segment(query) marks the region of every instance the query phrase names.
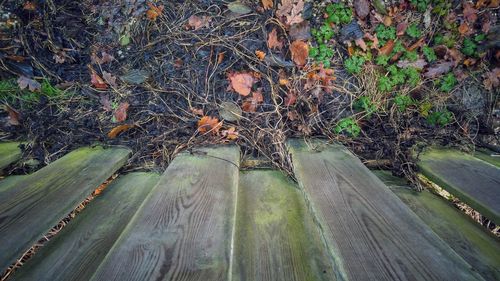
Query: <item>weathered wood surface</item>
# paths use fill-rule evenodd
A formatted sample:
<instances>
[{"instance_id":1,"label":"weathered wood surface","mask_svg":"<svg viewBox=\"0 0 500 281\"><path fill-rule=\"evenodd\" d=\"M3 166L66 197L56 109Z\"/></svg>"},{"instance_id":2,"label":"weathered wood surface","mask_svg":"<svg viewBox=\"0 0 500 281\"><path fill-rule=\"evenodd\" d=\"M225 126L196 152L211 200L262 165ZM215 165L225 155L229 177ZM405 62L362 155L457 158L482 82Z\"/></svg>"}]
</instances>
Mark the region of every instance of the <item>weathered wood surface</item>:
<instances>
[{"instance_id":1,"label":"weathered wood surface","mask_svg":"<svg viewBox=\"0 0 500 281\"><path fill-rule=\"evenodd\" d=\"M18 258L51 228L62 219L90 194L96 188L124 164L128 157L130 150L122 148L105 149L101 148L83 148L72 152L38 171L17 181L0 195L0 236L2 240L0 244L0 269L4 269Z\"/></svg>"},{"instance_id":2,"label":"weathered wood surface","mask_svg":"<svg viewBox=\"0 0 500 281\"><path fill-rule=\"evenodd\" d=\"M15 273L12 280L55 281L60 280L85 281L89 280L112 246L152 188L158 181L159 175L151 173L130 173L115 180L59 233L37 252L35 256Z\"/></svg>"},{"instance_id":3,"label":"weathered wood surface","mask_svg":"<svg viewBox=\"0 0 500 281\"><path fill-rule=\"evenodd\" d=\"M418 164L423 174L437 184L490 219L497 223L500 223L500 168L462 152L456 150L444 149L430 149L419 156L420 160Z\"/></svg>"},{"instance_id":4,"label":"weathered wood surface","mask_svg":"<svg viewBox=\"0 0 500 281\"><path fill-rule=\"evenodd\" d=\"M238 194L236 231L233 272L232 280L269 281L336 280L334 262L325 248L320 237L319 228L314 224L302 195L295 183L289 180L279 171L263 170L240 172L240 182Z\"/></svg>"},{"instance_id":5,"label":"weathered wood surface","mask_svg":"<svg viewBox=\"0 0 500 281\"><path fill-rule=\"evenodd\" d=\"M4 168L20 159L22 153L19 147L18 147L20 143L16 142L6 142L4 143L0 143L0 171Z\"/></svg>"},{"instance_id":6,"label":"weathered wood surface","mask_svg":"<svg viewBox=\"0 0 500 281\"><path fill-rule=\"evenodd\" d=\"M500 280L500 240L489 233L477 223L444 199L426 190L419 192L413 190L402 180L391 175L390 172L382 171L373 171L377 176L388 185L391 190L408 206L439 236L457 253L480 273L485 280Z\"/></svg>"},{"instance_id":7,"label":"weathered wood surface","mask_svg":"<svg viewBox=\"0 0 500 281\"><path fill-rule=\"evenodd\" d=\"M203 281L218 280L227 280L228 276L231 252L232 231L234 224L236 193L239 169L239 150L235 147L210 148L179 155L175 158L113 247L91 280L117 280L198 280Z\"/></svg>"},{"instance_id":8,"label":"weathered wood surface","mask_svg":"<svg viewBox=\"0 0 500 281\"><path fill-rule=\"evenodd\" d=\"M0 197L4 196L1 194L4 192L5 192L12 187L16 185L16 183L23 180L23 179L29 177L26 175L11 175L13 176L9 176L0 180Z\"/></svg>"},{"instance_id":9,"label":"weathered wood surface","mask_svg":"<svg viewBox=\"0 0 500 281\"><path fill-rule=\"evenodd\" d=\"M301 141L293 140L289 143L291 150L295 173L310 202L323 231L330 250L342 264L342 273L345 279L354 280L483 280L477 273L427 226L373 174L354 156L343 147L334 145L318 147L318 151L311 149Z\"/></svg>"},{"instance_id":10,"label":"weathered wood surface","mask_svg":"<svg viewBox=\"0 0 500 281\"><path fill-rule=\"evenodd\" d=\"M473 155L475 157L494 165L500 168L500 153L494 152L490 150L484 149L478 149Z\"/></svg>"}]
</instances>

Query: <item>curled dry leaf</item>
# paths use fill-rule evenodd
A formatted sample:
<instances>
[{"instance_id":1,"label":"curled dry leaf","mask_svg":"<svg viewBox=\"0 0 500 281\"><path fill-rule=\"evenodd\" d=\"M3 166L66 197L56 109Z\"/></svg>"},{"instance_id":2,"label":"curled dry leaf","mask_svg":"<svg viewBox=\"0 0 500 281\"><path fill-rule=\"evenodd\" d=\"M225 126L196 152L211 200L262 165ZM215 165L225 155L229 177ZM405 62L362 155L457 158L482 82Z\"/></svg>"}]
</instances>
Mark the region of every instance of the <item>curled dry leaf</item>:
<instances>
[{"instance_id":1,"label":"curled dry leaf","mask_svg":"<svg viewBox=\"0 0 500 281\"><path fill-rule=\"evenodd\" d=\"M116 120L116 122L122 122L126 120L127 118L127 112L129 107L129 103L127 102L123 102L121 103L120 103L114 114L114 116Z\"/></svg>"},{"instance_id":2,"label":"curled dry leaf","mask_svg":"<svg viewBox=\"0 0 500 281\"><path fill-rule=\"evenodd\" d=\"M393 40L389 40L383 47L379 49L379 55L383 55L387 56L391 54L394 48L395 43L394 42Z\"/></svg>"},{"instance_id":3,"label":"curled dry leaf","mask_svg":"<svg viewBox=\"0 0 500 281\"><path fill-rule=\"evenodd\" d=\"M281 4L278 7L276 14L280 19L285 19L284 24L288 25L288 26L302 22L304 20L302 17L302 12L304 8L304 4L303 0L281 0Z\"/></svg>"},{"instance_id":4,"label":"curled dry leaf","mask_svg":"<svg viewBox=\"0 0 500 281\"><path fill-rule=\"evenodd\" d=\"M265 59L266 55L266 53L260 50L256 50L255 53L258 59L262 61Z\"/></svg>"},{"instance_id":5,"label":"curled dry leaf","mask_svg":"<svg viewBox=\"0 0 500 281\"><path fill-rule=\"evenodd\" d=\"M203 116L198 122L198 131L201 133L212 132L213 134L217 134L222 126L222 122L223 121L219 122L218 118L209 116Z\"/></svg>"},{"instance_id":6,"label":"curled dry leaf","mask_svg":"<svg viewBox=\"0 0 500 281\"><path fill-rule=\"evenodd\" d=\"M103 78L107 83L108 84L113 87L117 87L116 81L116 77L112 75L112 74L105 71L103 71Z\"/></svg>"},{"instance_id":7,"label":"curled dry leaf","mask_svg":"<svg viewBox=\"0 0 500 281\"><path fill-rule=\"evenodd\" d=\"M231 127L227 130L224 130L221 132L223 137L224 137L229 140L235 140L239 137L239 133L236 131L235 127Z\"/></svg>"},{"instance_id":8,"label":"curled dry leaf","mask_svg":"<svg viewBox=\"0 0 500 281\"><path fill-rule=\"evenodd\" d=\"M91 84L97 89L103 90L108 88L108 86L105 82L89 64L88 67L91 73Z\"/></svg>"},{"instance_id":9,"label":"curled dry leaf","mask_svg":"<svg viewBox=\"0 0 500 281\"><path fill-rule=\"evenodd\" d=\"M242 73L232 73L229 75L230 83L231 88L239 94L243 96L247 96L251 93L251 89L253 85L255 82L254 76L250 74L245 72L240 72Z\"/></svg>"},{"instance_id":10,"label":"curled dry leaf","mask_svg":"<svg viewBox=\"0 0 500 281\"><path fill-rule=\"evenodd\" d=\"M203 16L199 17L195 15L192 15L188 20L188 25L189 27L195 29L193 30L197 30L204 27L208 27L211 20L211 17L207 16Z\"/></svg>"},{"instance_id":11,"label":"curled dry leaf","mask_svg":"<svg viewBox=\"0 0 500 281\"><path fill-rule=\"evenodd\" d=\"M154 21L162 14L164 7L163 5L157 6L154 4L150 2L147 3L147 4L149 8L146 13L147 18L152 21Z\"/></svg>"},{"instance_id":12,"label":"curled dry leaf","mask_svg":"<svg viewBox=\"0 0 500 281\"><path fill-rule=\"evenodd\" d=\"M5 104L5 110L8 114L7 124L14 126L19 126L20 124L20 113L9 105L7 104Z\"/></svg>"},{"instance_id":13,"label":"curled dry leaf","mask_svg":"<svg viewBox=\"0 0 500 281\"><path fill-rule=\"evenodd\" d=\"M275 48L281 50L283 47L283 43L279 41L277 34L277 30L278 29L274 28L273 29L268 35L268 37L267 44L270 49L274 49Z\"/></svg>"},{"instance_id":14,"label":"curled dry leaf","mask_svg":"<svg viewBox=\"0 0 500 281\"><path fill-rule=\"evenodd\" d=\"M267 10L273 8L274 5L273 0L261 0L263 8L265 9L263 10Z\"/></svg>"},{"instance_id":15,"label":"curled dry leaf","mask_svg":"<svg viewBox=\"0 0 500 281\"><path fill-rule=\"evenodd\" d=\"M458 30L461 35L466 35L469 31L470 30L468 24L465 22L464 22L459 26Z\"/></svg>"},{"instance_id":16,"label":"curled dry leaf","mask_svg":"<svg viewBox=\"0 0 500 281\"><path fill-rule=\"evenodd\" d=\"M290 46L291 56L292 54L292 59L295 63L297 66L301 67L306 65L309 54L309 45L302 41L298 40L293 42Z\"/></svg>"},{"instance_id":17,"label":"curled dry leaf","mask_svg":"<svg viewBox=\"0 0 500 281\"><path fill-rule=\"evenodd\" d=\"M117 137L117 136L123 132L128 130L134 127L134 125L132 124L124 124L116 127L109 131L107 135L108 135L108 138L113 139Z\"/></svg>"},{"instance_id":18,"label":"curled dry leaf","mask_svg":"<svg viewBox=\"0 0 500 281\"><path fill-rule=\"evenodd\" d=\"M41 84L38 82L25 76L20 76L17 81L18 84L21 90L28 89L33 92L35 92L40 91L41 87Z\"/></svg>"},{"instance_id":19,"label":"curled dry leaf","mask_svg":"<svg viewBox=\"0 0 500 281\"><path fill-rule=\"evenodd\" d=\"M428 69L424 74L425 77L428 78L434 78L446 73L450 71L450 70L454 65L454 63L452 62L442 62L437 64L432 67L428 68Z\"/></svg>"}]
</instances>

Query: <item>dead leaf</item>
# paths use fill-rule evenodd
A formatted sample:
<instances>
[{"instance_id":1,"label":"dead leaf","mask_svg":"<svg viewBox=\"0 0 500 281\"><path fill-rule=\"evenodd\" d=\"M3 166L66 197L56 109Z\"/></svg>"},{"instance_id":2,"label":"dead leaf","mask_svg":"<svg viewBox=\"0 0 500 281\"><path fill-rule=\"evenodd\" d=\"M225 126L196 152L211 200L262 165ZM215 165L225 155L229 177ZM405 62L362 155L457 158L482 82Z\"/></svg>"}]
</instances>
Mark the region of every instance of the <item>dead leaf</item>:
<instances>
[{"instance_id":1,"label":"dead leaf","mask_svg":"<svg viewBox=\"0 0 500 281\"><path fill-rule=\"evenodd\" d=\"M120 125L114 128L108 132L108 138L112 139L116 138L119 134L130 129L134 127L134 125L132 124L122 124L124 125Z\"/></svg>"},{"instance_id":2,"label":"dead leaf","mask_svg":"<svg viewBox=\"0 0 500 281\"><path fill-rule=\"evenodd\" d=\"M411 52L412 51L413 51L423 45L424 43L425 38L423 37L421 38L416 42L410 46L407 50Z\"/></svg>"},{"instance_id":3,"label":"dead leaf","mask_svg":"<svg viewBox=\"0 0 500 281\"><path fill-rule=\"evenodd\" d=\"M312 38L311 35L311 30L308 21L303 21L303 22L296 24L295 24L290 27L289 34L291 40L308 40Z\"/></svg>"},{"instance_id":4,"label":"dead leaf","mask_svg":"<svg viewBox=\"0 0 500 281\"><path fill-rule=\"evenodd\" d=\"M405 33L408 26L408 23L406 22L402 22L397 25L396 32L397 36L403 36Z\"/></svg>"},{"instance_id":5,"label":"dead leaf","mask_svg":"<svg viewBox=\"0 0 500 281\"><path fill-rule=\"evenodd\" d=\"M192 15L188 20L188 26L194 29L195 30L197 30L204 27L208 27L211 21L211 17L207 16L203 16L199 17L195 15Z\"/></svg>"},{"instance_id":6,"label":"dead leaf","mask_svg":"<svg viewBox=\"0 0 500 281\"><path fill-rule=\"evenodd\" d=\"M219 65L223 62L225 56L225 52L222 52L218 53L217 57L217 61Z\"/></svg>"},{"instance_id":7,"label":"dead leaf","mask_svg":"<svg viewBox=\"0 0 500 281\"><path fill-rule=\"evenodd\" d=\"M251 93L251 89L255 81L254 77L250 74L245 72L240 72L242 73L233 73L229 75L230 83L231 88L239 94L243 96L247 96Z\"/></svg>"},{"instance_id":8,"label":"dead leaf","mask_svg":"<svg viewBox=\"0 0 500 281\"><path fill-rule=\"evenodd\" d=\"M378 38L376 34L374 35L368 34L370 33L365 33L364 38L366 38L372 41L371 49L378 49L379 47L379 42ZM351 54L350 55L351 57Z\"/></svg>"},{"instance_id":9,"label":"dead leaf","mask_svg":"<svg viewBox=\"0 0 500 281\"><path fill-rule=\"evenodd\" d=\"M491 90L500 86L500 68L497 67L491 71L484 74L483 77L485 77L484 81L483 79L483 83L484 87L488 90Z\"/></svg>"},{"instance_id":10,"label":"dead leaf","mask_svg":"<svg viewBox=\"0 0 500 281\"><path fill-rule=\"evenodd\" d=\"M103 90L108 88L108 86L105 82L89 64L88 67L91 73L91 84L97 89Z\"/></svg>"},{"instance_id":11,"label":"dead leaf","mask_svg":"<svg viewBox=\"0 0 500 281\"><path fill-rule=\"evenodd\" d=\"M16 110L7 104L5 104L5 110L8 114L8 118L7 121L9 125L15 126L19 126L20 124L20 113Z\"/></svg>"},{"instance_id":12,"label":"dead leaf","mask_svg":"<svg viewBox=\"0 0 500 281\"><path fill-rule=\"evenodd\" d=\"M261 92L259 91L255 91L257 92L253 92L251 97L247 98L243 103L242 108L243 111L248 112L256 112L257 109L259 104L263 102L263 96Z\"/></svg>"},{"instance_id":13,"label":"dead leaf","mask_svg":"<svg viewBox=\"0 0 500 281\"><path fill-rule=\"evenodd\" d=\"M17 82L21 90L23 90L27 88L31 91L34 92L40 91L41 87L41 84L38 82L25 76L20 76Z\"/></svg>"},{"instance_id":14,"label":"dead leaf","mask_svg":"<svg viewBox=\"0 0 500 281\"><path fill-rule=\"evenodd\" d=\"M263 10L267 10L273 8L274 5L273 0L261 0L263 8L265 9Z\"/></svg>"},{"instance_id":15,"label":"dead leaf","mask_svg":"<svg viewBox=\"0 0 500 281\"><path fill-rule=\"evenodd\" d=\"M365 52L366 52L368 48L364 40L362 39L364 38L357 38L359 39L355 39L355 44L359 47Z\"/></svg>"},{"instance_id":16,"label":"dead leaf","mask_svg":"<svg viewBox=\"0 0 500 281\"><path fill-rule=\"evenodd\" d=\"M103 78L107 83L108 84L113 87L117 87L116 80L116 76L113 76L112 74L105 71L103 71Z\"/></svg>"},{"instance_id":17,"label":"dead leaf","mask_svg":"<svg viewBox=\"0 0 500 281\"><path fill-rule=\"evenodd\" d=\"M127 102L121 102L118 107L115 111L114 116L116 120L116 122L122 122L126 120L127 118L127 111L129 107L129 103Z\"/></svg>"},{"instance_id":18,"label":"dead leaf","mask_svg":"<svg viewBox=\"0 0 500 281\"><path fill-rule=\"evenodd\" d=\"M389 26L393 25L392 24L392 17L388 16L385 16L383 20L383 24L388 27Z\"/></svg>"},{"instance_id":19,"label":"dead leaf","mask_svg":"<svg viewBox=\"0 0 500 281\"><path fill-rule=\"evenodd\" d=\"M475 64L476 64L477 60L472 58L468 58L464 60L463 64L467 67L469 67Z\"/></svg>"},{"instance_id":20,"label":"dead leaf","mask_svg":"<svg viewBox=\"0 0 500 281\"><path fill-rule=\"evenodd\" d=\"M196 115L203 116L204 114L203 109L191 108L190 107L190 111L194 114Z\"/></svg>"},{"instance_id":21,"label":"dead leaf","mask_svg":"<svg viewBox=\"0 0 500 281\"><path fill-rule=\"evenodd\" d=\"M57 64L61 64L65 63L66 60L65 59L66 54L63 50L62 52L59 52L53 55L53 58Z\"/></svg>"},{"instance_id":22,"label":"dead leaf","mask_svg":"<svg viewBox=\"0 0 500 281\"><path fill-rule=\"evenodd\" d=\"M459 26L458 30L461 35L464 35L468 33L469 31L469 27L467 23L465 22L464 22Z\"/></svg>"},{"instance_id":23,"label":"dead leaf","mask_svg":"<svg viewBox=\"0 0 500 281\"><path fill-rule=\"evenodd\" d=\"M266 55L266 53L260 50L256 50L255 53L258 59L262 61L265 59Z\"/></svg>"},{"instance_id":24,"label":"dead leaf","mask_svg":"<svg viewBox=\"0 0 500 281\"><path fill-rule=\"evenodd\" d=\"M309 45L302 41L298 40L293 42L290 46L291 56L292 54L292 59L295 63L297 66L301 67L306 65L309 54Z\"/></svg>"},{"instance_id":25,"label":"dead leaf","mask_svg":"<svg viewBox=\"0 0 500 281\"><path fill-rule=\"evenodd\" d=\"M448 49L447 53L446 55L450 57L453 61L456 67L463 59L464 58L462 53L457 49L455 48L451 48L453 49Z\"/></svg>"},{"instance_id":26,"label":"dead leaf","mask_svg":"<svg viewBox=\"0 0 500 281\"><path fill-rule=\"evenodd\" d=\"M219 122L218 118L209 116L203 116L198 122L198 131L201 133L212 132L213 134L217 134L222 126L223 121Z\"/></svg>"},{"instance_id":27,"label":"dead leaf","mask_svg":"<svg viewBox=\"0 0 500 281\"><path fill-rule=\"evenodd\" d=\"M23 6L23 9L29 11L34 11L36 10L36 6L34 2L30 1L26 1Z\"/></svg>"},{"instance_id":28,"label":"dead leaf","mask_svg":"<svg viewBox=\"0 0 500 281\"><path fill-rule=\"evenodd\" d=\"M274 28L273 29L268 35L267 46L271 49L275 48L281 50L283 47L283 43L279 41L277 34L277 30L278 29Z\"/></svg>"},{"instance_id":29,"label":"dead leaf","mask_svg":"<svg viewBox=\"0 0 500 281\"><path fill-rule=\"evenodd\" d=\"M446 73L450 71L454 64L453 62L441 62L428 69L424 74L425 77L428 78L434 78Z\"/></svg>"},{"instance_id":30,"label":"dead leaf","mask_svg":"<svg viewBox=\"0 0 500 281\"><path fill-rule=\"evenodd\" d=\"M379 49L379 55L383 55L388 56L392 53L395 44L393 40L389 40L383 47Z\"/></svg>"},{"instance_id":31,"label":"dead leaf","mask_svg":"<svg viewBox=\"0 0 500 281\"><path fill-rule=\"evenodd\" d=\"M304 20L302 17L302 12L304 8L304 4L303 0L282 0L280 5L278 7L276 14L280 20L284 19L284 23L289 26L302 22Z\"/></svg>"},{"instance_id":32,"label":"dead leaf","mask_svg":"<svg viewBox=\"0 0 500 281\"><path fill-rule=\"evenodd\" d=\"M102 58L99 57L96 53L92 53L91 56L91 62L94 64L103 64L111 62L116 59L113 56L104 51L102 51L101 54Z\"/></svg>"},{"instance_id":33,"label":"dead leaf","mask_svg":"<svg viewBox=\"0 0 500 281\"><path fill-rule=\"evenodd\" d=\"M474 8L472 3L467 1L464 1L463 6L463 13L464 17L469 23L473 23L477 20L478 16L477 14L478 12L479 11Z\"/></svg>"},{"instance_id":34,"label":"dead leaf","mask_svg":"<svg viewBox=\"0 0 500 281\"><path fill-rule=\"evenodd\" d=\"M147 3L147 4L149 8L146 13L147 18L151 21L156 21L157 17L158 17L162 14L164 7L163 5L157 6L154 4L150 2Z\"/></svg>"},{"instance_id":35,"label":"dead leaf","mask_svg":"<svg viewBox=\"0 0 500 281\"><path fill-rule=\"evenodd\" d=\"M285 104L285 106L293 106L291 105L295 104L296 100L297 100L297 96L292 92L288 92L284 100Z\"/></svg>"},{"instance_id":36,"label":"dead leaf","mask_svg":"<svg viewBox=\"0 0 500 281\"><path fill-rule=\"evenodd\" d=\"M417 61L411 62L407 60L402 60L398 61L397 66L400 68L412 67L420 70L424 68L427 64L427 62L423 59L418 59L416 60Z\"/></svg>"},{"instance_id":37,"label":"dead leaf","mask_svg":"<svg viewBox=\"0 0 500 281\"><path fill-rule=\"evenodd\" d=\"M102 105L104 110L108 112L112 110L112 106L110 100L109 101L109 96L105 95L101 95L100 97L100 101Z\"/></svg>"},{"instance_id":38,"label":"dead leaf","mask_svg":"<svg viewBox=\"0 0 500 281\"><path fill-rule=\"evenodd\" d=\"M370 11L370 2L367 0L354 0L354 5L355 11L359 18L363 19L367 17L369 15Z\"/></svg>"}]
</instances>

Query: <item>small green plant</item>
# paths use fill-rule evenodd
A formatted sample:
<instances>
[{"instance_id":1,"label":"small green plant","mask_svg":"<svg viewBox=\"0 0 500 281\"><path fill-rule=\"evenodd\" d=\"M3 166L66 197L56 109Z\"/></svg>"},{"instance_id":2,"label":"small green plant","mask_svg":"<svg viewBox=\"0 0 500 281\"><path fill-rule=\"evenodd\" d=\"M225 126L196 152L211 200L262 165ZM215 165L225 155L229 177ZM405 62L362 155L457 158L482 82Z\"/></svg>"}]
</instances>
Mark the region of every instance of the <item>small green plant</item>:
<instances>
[{"instance_id":1,"label":"small green plant","mask_svg":"<svg viewBox=\"0 0 500 281\"><path fill-rule=\"evenodd\" d=\"M395 55L401 52L406 51L406 49L402 43L402 42L398 40L398 41L395 42L393 50L391 53L391 56Z\"/></svg>"},{"instance_id":2,"label":"small green plant","mask_svg":"<svg viewBox=\"0 0 500 281\"><path fill-rule=\"evenodd\" d=\"M403 84L405 81L405 76L404 72L394 65L392 65L387 68L387 69L390 73L390 79L392 86L397 86L395 85Z\"/></svg>"},{"instance_id":3,"label":"small green plant","mask_svg":"<svg viewBox=\"0 0 500 281\"><path fill-rule=\"evenodd\" d=\"M358 98L354 104L354 109L362 111L364 110L368 115L369 116L371 116L371 114L377 111L377 108L369 98L370 97L365 96L361 96L363 97Z\"/></svg>"},{"instance_id":4,"label":"small green plant","mask_svg":"<svg viewBox=\"0 0 500 281\"><path fill-rule=\"evenodd\" d=\"M434 37L434 44L437 45L444 45L449 48L453 48L456 43L456 38L452 35L438 35Z\"/></svg>"},{"instance_id":5,"label":"small green plant","mask_svg":"<svg viewBox=\"0 0 500 281\"><path fill-rule=\"evenodd\" d=\"M355 138L359 136L361 129L357 123L352 117L347 117L349 118L344 118L340 120L334 129L335 133L339 134L344 132L351 136Z\"/></svg>"},{"instance_id":6,"label":"small green plant","mask_svg":"<svg viewBox=\"0 0 500 281\"><path fill-rule=\"evenodd\" d=\"M310 49L309 56L314 60L319 63L322 63L324 67L329 68L331 65L331 60L334 54L334 52L332 48L325 44L320 44L318 47L314 47Z\"/></svg>"},{"instance_id":7,"label":"small green plant","mask_svg":"<svg viewBox=\"0 0 500 281\"><path fill-rule=\"evenodd\" d=\"M348 58L344 61L344 65L346 69L349 73L353 74L361 72L361 71L363 64L364 66L365 60L363 57L354 55L352 57Z\"/></svg>"},{"instance_id":8,"label":"small green plant","mask_svg":"<svg viewBox=\"0 0 500 281\"><path fill-rule=\"evenodd\" d=\"M430 0L410 0L411 4L416 7L419 12L425 12L430 3Z\"/></svg>"},{"instance_id":9,"label":"small green plant","mask_svg":"<svg viewBox=\"0 0 500 281\"><path fill-rule=\"evenodd\" d=\"M406 30L406 34L412 38L420 38L422 34L421 30L418 28L417 24L411 24Z\"/></svg>"},{"instance_id":10,"label":"small green plant","mask_svg":"<svg viewBox=\"0 0 500 281\"><path fill-rule=\"evenodd\" d=\"M461 50L463 54L464 54L467 56L472 56L476 55L477 46L474 42L474 41L469 38L465 38L463 42L463 45Z\"/></svg>"},{"instance_id":11,"label":"small green plant","mask_svg":"<svg viewBox=\"0 0 500 281\"><path fill-rule=\"evenodd\" d=\"M405 73L407 83L412 87L416 87L419 83L420 81L420 74L418 70L416 68L412 67L408 67L404 69L403 70L404 75Z\"/></svg>"},{"instance_id":12,"label":"small green plant","mask_svg":"<svg viewBox=\"0 0 500 281\"><path fill-rule=\"evenodd\" d=\"M392 83L390 78L386 76L381 76L380 78L379 76L378 84L377 86L380 91L387 92L391 91L393 87L393 83Z\"/></svg>"},{"instance_id":13,"label":"small green plant","mask_svg":"<svg viewBox=\"0 0 500 281\"><path fill-rule=\"evenodd\" d=\"M390 57L385 55L380 55L376 57L376 63L377 65L386 66L388 65L388 60L389 62Z\"/></svg>"},{"instance_id":14,"label":"small green plant","mask_svg":"<svg viewBox=\"0 0 500 281\"><path fill-rule=\"evenodd\" d=\"M319 44L326 43L333 37L335 33L330 25L325 23L326 24L322 25L319 29L311 29L311 33Z\"/></svg>"},{"instance_id":15,"label":"small green plant","mask_svg":"<svg viewBox=\"0 0 500 281\"><path fill-rule=\"evenodd\" d=\"M445 108L444 110L432 112L432 113L428 115L426 119L429 124L434 126L438 125L443 126L445 126L452 122L453 118L453 114Z\"/></svg>"},{"instance_id":16,"label":"small green plant","mask_svg":"<svg viewBox=\"0 0 500 281\"><path fill-rule=\"evenodd\" d=\"M452 4L450 1L446 0L433 0L432 2L433 6L432 13L433 13L440 16L444 16L448 14L450 9L451 9Z\"/></svg>"},{"instance_id":17,"label":"small green plant","mask_svg":"<svg viewBox=\"0 0 500 281\"><path fill-rule=\"evenodd\" d=\"M328 16L326 20L327 23L344 24L350 23L352 21L353 17L353 12L351 8L347 7L342 3L331 3L333 4L329 4L326 8L326 12Z\"/></svg>"},{"instance_id":18,"label":"small green plant","mask_svg":"<svg viewBox=\"0 0 500 281\"><path fill-rule=\"evenodd\" d=\"M396 31L395 27L390 26L388 27L382 24L380 24L376 27L375 32L376 34L380 44L383 45L389 40L395 40L396 38Z\"/></svg>"},{"instance_id":19,"label":"small green plant","mask_svg":"<svg viewBox=\"0 0 500 281\"><path fill-rule=\"evenodd\" d=\"M486 35L484 34L479 34L474 37L474 41L477 43L479 43L485 40L486 39Z\"/></svg>"},{"instance_id":20,"label":"small green plant","mask_svg":"<svg viewBox=\"0 0 500 281\"><path fill-rule=\"evenodd\" d=\"M423 46L422 51L425 57L428 62L433 62L437 60L437 57L433 49L427 46Z\"/></svg>"},{"instance_id":21,"label":"small green plant","mask_svg":"<svg viewBox=\"0 0 500 281\"><path fill-rule=\"evenodd\" d=\"M450 92L458 82L456 78L453 73L449 73L443 77L440 81L439 83L440 85L440 90L444 92Z\"/></svg>"},{"instance_id":22,"label":"small green plant","mask_svg":"<svg viewBox=\"0 0 500 281\"><path fill-rule=\"evenodd\" d=\"M410 96L406 95L399 94L394 97L394 103L397 107L398 111L402 112L406 111L407 108L412 105L416 103L415 102Z\"/></svg>"},{"instance_id":23,"label":"small green plant","mask_svg":"<svg viewBox=\"0 0 500 281\"><path fill-rule=\"evenodd\" d=\"M405 51L404 55L404 59L407 59L408 61L413 62L417 60L418 59L418 55L416 51Z\"/></svg>"}]
</instances>

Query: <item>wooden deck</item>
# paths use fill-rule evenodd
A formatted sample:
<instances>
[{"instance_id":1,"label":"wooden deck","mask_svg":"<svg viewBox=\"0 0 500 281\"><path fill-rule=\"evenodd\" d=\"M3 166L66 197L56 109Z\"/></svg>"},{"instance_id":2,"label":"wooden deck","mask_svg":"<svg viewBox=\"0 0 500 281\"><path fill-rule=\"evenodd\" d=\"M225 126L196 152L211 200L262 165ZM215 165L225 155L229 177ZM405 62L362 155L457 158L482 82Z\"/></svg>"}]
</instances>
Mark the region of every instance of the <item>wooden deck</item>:
<instances>
[{"instance_id":1,"label":"wooden deck","mask_svg":"<svg viewBox=\"0 0 500 281\"><path fill-rule=\"evenodd\" d=\"M409 195L385 184L344 147L316 142L308 144L293 139L289 145L298 182L294 182L279 171L262 169L240 170L240 152L236 146L207 147L178 155L161 176L150 173L132 173L119 176L59 233L37 252L35 256L13 274L12 280L247 280L252 281L265 280L491 280L498 277L498 239L480 234L475 226L464 226L463 218L441 205L441 199L424 195L415 200ZM5 269L87 196L126 162L129 151L123 148L82 148L69 154L31 175L8 177L0 181L0 266Z\"/></svg>"}]
</instances>

